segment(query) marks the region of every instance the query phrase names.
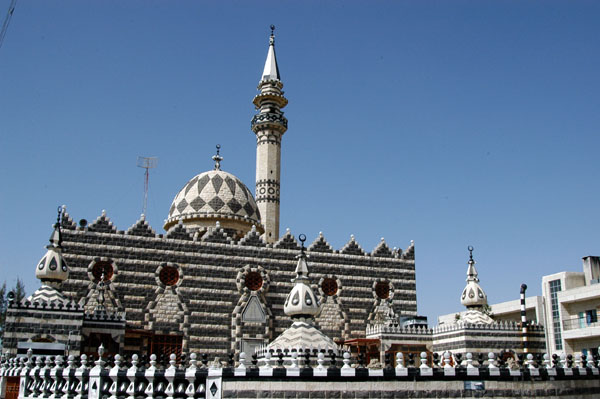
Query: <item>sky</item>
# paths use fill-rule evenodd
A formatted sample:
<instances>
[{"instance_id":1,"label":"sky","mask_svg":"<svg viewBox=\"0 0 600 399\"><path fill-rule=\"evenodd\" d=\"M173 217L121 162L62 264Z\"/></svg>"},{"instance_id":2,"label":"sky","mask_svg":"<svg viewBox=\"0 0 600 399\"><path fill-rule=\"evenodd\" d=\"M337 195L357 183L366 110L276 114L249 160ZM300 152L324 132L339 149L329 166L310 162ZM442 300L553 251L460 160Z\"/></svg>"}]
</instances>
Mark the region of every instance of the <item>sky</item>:
<instances>
[{"instance_id":1,"label":"sky","mask_svg":"<svg viewBox=\"0 0 600 399\"><path fill-rule=\"evenodd\" d=\"M256 138L250 129L254 98L268 49L269 25L275 24L276 52L288 105L284 110L290 124L282 143L281 230L306 235L311 242L320 233L338 250L353 236L368 253L384 238L390 247L406 248L415 240L418 312L435 325L438 315L461 311L460 295L465 284L469 245L473 246L481 283L491 303L518 299L521 282L529 285L527 296L541 295L541 276L562 271L582 271L581 257L600 254L599 174L600 122L600 3L596 1L146 1L47 1L19 0L0 51L0 278L11 288L20 277L30 294L40 286L33 273L45 251L59 205L65 204L72 219L94 221L104 209L118 229L126 230L138 220L143 205L144 170L136 167L137 156L158 156L158 167L151 170L147 220L159 234L175 194L195 175L212 168L216 143L221 145L222 169L237 176L254 191ZM0 0L0 19L4 17L11 0Z\"/></svg>"}]
</instances>

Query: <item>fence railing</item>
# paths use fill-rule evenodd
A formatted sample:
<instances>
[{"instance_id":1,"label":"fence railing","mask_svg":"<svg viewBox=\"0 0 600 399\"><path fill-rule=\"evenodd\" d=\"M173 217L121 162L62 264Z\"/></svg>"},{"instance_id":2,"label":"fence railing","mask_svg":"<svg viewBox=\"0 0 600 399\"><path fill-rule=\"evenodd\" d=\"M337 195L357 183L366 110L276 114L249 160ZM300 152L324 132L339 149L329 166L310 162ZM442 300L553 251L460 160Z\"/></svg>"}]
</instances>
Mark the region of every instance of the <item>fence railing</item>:
<instances>
[{"instance_id":1,"label":"fence railing","mask_svg":"<svg viewBox=\"0 0 600 399\"><path fill-rule=\"evenodd\" d=\"M312 350L296 349L265 353L261 359L255 354L249 360L244 353L240 353L237 362L233 353L225 362L218 359L209 362L208 356L192 354L177 363L175 354L170 355L169 360L158 360L154 354L148 358L135 355L128 359L117 355L109 362L102 358L103 350L101 346L98 359L94 361L84 355L77 357L33 357L30 352L27 357L3 358L0 370L0 397L4 399L8 380L19 380L19 399L47 398L56 399L134 399L157 398L174 399L223 398L223 380L250 378L276 378L281 381L288 377L313 379L321 377L324 382L328 379L376 378L433 380L469 378L513 380L517 377L535 377L539 379L566 379L599 378L599 361L597 356L588 358L584 355L538 356L531 354L518 354L515 359L506 359L506 353L464 354L445 352L441 355L434 353L430 360L424 351L418 357L413 355L405 357L399 351L394 358L391 354L386 355L384 364L365 366L363 357L353 358L349 352L343 352L341 356Z\"/></svg>"},{"instance_id":2,"label":"fence railing","mask_svg":"<svg viewBox=\"0 0 600 399\"><path fill-rule=\"evenodd\" d=\"M563 329L566 331L576 329L594 327L600 327L600 322L596 319L589 320L585 317L581 318L576 316L575 318L565 319L562 321L563 325Z\"/></svg>"}]
</instances>

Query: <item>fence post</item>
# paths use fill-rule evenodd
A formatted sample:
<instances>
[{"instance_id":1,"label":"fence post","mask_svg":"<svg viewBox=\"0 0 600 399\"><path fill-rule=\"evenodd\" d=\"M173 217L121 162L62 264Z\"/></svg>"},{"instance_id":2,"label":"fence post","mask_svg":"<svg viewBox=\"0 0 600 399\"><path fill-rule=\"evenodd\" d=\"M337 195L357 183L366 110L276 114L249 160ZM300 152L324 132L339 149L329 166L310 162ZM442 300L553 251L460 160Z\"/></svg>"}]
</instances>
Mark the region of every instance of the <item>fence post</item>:
<instances>
[{"instance_id":1,"label":"fence post","mask_svg":"<svg viewBox=\"0 0 600 399\"><path fill-rule=\"evenodd\" d=\"M102 387L101 374L104 369L105 361L101 358L104 352L104 348L102 343L98 349L99 359L95 362L95 366L91 369L89 373L88 392L88 399L100 399Z\"/></svg>"}]
</instances>

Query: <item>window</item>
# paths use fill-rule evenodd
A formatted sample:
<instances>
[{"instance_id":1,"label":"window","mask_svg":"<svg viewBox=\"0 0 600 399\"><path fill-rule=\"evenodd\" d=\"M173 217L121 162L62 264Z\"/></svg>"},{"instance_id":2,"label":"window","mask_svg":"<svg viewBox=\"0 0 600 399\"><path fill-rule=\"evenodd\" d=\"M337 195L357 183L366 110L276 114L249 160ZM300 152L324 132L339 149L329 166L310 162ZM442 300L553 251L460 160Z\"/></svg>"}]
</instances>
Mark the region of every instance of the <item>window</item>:
<instances>
[{"instance_id":1,"label":"window","mask_svg":"<svg viewBox=\"0 0 600 399\"><path fill-rule=\"evenodd\" d=\"M382 299L386 299L389 298L390 290L389 282L383 281L381 281L376 283L375 290L377 296Z\"/></svg>"},{"instance_id":2,"label":"window","mask_svg":"<svg viewBox=\"0 0 600 399\"><path fill-rule=\"evenodd\" d=\"M156 354L159 359L163 356L168 359L171 354L175 354L177 357L177 359L180 359L182 351L182 336L176 335L153 335L150 340L149 345L149 354Z\"/></svg>"},{"instance_id":3,"label":"window","mask_svg":"<svg viewBox=\"0 0 600 399\"><path fill-rule=\"evenodd\" d=\"M326 296L332 296L336 294L338 290L338 285L336 280L332 278L324 278L321 284L321 288L323 292Z\"/></svg>"},{"instance_id":4,"label":"window","mask_svg":"<svg viewBox=\"0 0 600 399\"><path fill-rule=\"evenodd\" d=\"M159 278L161 282L167 286L172 286L176 284L179 280L179 270L174 266L166 265L162 267L162 268L159 274Z\"/></svg>"},{"instance_id":5,"label":"window","mask_svg":"<svg viewBox=\"0 0 600 399\"><path fill-rule=\"evenodd\" d=\"M562 350L563 348L562 344L561 323L560 324L559 306L557 298L557 292L561 292L561 280L553 280L549 282L551 302L552 321L554 336L554 342L556 350Z\"/></svg>"},{"instance_id":6,"label":"window","mask_svg":"<svg viewBox=\"0 0 600 399\"><path fill-rule=\"evenodd\" d=\"M596 309L591 309L593 310L588 310L584 313L586 313L586 321L587 325L590 325L597 322L597 314Z\"/></svg>"},{"instance_id":7,"label":"window","mask_svg":"<svg viewBox=\"0 0 600 399\"><path fill-rule=\"evenodd\" d=\"M256 291L260 289L262 287L263 281L261 274L259 272L251 271L246 274L245 279L245 285L248 289L252 291Z\"/></svg>"},{"instance_id":8,"label":"window","mask_svg":"<svg viewBox=\"0 0 600 399\"><path fill-rule=\"evenodd\" d=\"M92 274L96 282L99 282L103 273L104 273L104 280L102 281L107 281L111 280L113 275L114 271L113 267L111 263L107 261L97 261L92 268Z\"/></svg>"}]
</instances>

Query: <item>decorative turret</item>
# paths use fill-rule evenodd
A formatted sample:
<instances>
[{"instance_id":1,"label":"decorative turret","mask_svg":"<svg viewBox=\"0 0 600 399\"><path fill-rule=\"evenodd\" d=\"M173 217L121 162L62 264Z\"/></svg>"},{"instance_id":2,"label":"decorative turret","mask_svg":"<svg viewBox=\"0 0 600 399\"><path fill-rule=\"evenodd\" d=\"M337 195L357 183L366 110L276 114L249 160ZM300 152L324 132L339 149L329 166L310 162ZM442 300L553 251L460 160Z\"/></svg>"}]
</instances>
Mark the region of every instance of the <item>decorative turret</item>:
<instances>
[{"instance_id":1,"label":"decorative turret","mask_svg":"<svg viewBox=\"0 0 600 399\"><path fill-rule=\"evenodd\" d=\"M45 285L51 286L55 288L59 288L61 283L69 277L69 269L62 255L61 238L61 219L63 211L63 207L59 207L58 210L57 222L54 226L54 229L49 240L50 244L46 246L47 250L46 254L40 260L36 269L36 277Z\"/></svg>"},{"instance_id":2,"label":"decorative turret","mask_svg":"<svg viewBox=\"0 0 600 399\"><path fill-rule=\"evenodd\" d=\"M476 263L473 258L472 253L474 248L470 245L468 249L470 253L470 258L468 262L467 279L466 278L467 284L463 291L461 298L461 304L467 307L468 309L473 308L481 308L487 304L487 297L483 290L479 284L478 274L475 265Z\"/></svg>"},{"instance_id":3,"label":"decorative turret","mask_svg":"<svg viewBox=\"0 0 600 399\"><path fill-rule=\"evenodd\" d=\"M485 307L487 306L487 296L479 284L478 274L475 266L476 262L474 261L472 253L474 248L469 245L470 258L468 262L467 279L466 278L467 284L462 293L461 298L461 304L467 308L467 313L463 316L462 321L473 324L490 324L494 322L488 315L483 312Z\"/></svg>"},{"instance_id":4,"label":"decorative turret","mask_svg":"<svg viewBox=\"0 0 600 399\"><path fill-rule=\"evenodd\" d=\"M307 260L304 243L306 239L306 235L300 235L299 238L302 243L301 253L297 256L298 260L295 272L297 276L291 281L295 284L291 291L288 295L285 302L284 309L285 314L293 318L315 318L320 312L320 305L317 298L309 284Z\"/></svg>"},{"instance_id":5,"label":"decorative turret","mask_svg":"<svg viewBox=\"0 0 600 399\"><path fill-rule=\"evenodd\" d=\"M256 202L260 212L262 224L265 228L265 241L271 243L276 242L279 237L280 189L281 139L287 128L287 120L283 115L282 109L287 105L288 101L283 95L283 85L281 81L274 48L274 31L275 27L271 24L271 34L269 42L269 48L262 76L257 89L261 92L252 100L258 112L252 119L251 127L257 138L256 191Z\"/></svg>"},{"instance_id":6,"label":"decorative turret","mask_svg":"<svg viewBox=\"0 0 600 399\"><path fill-rule=\"evenodd\" d=\"M325 353L338 353L338 348L334 341L315 326L314 319L321 312L321 307L315 294L310 286L310 281L308 277L308 271L307 258L304 245L306 237L303 233L298 237L302 244L301 252L298 256L298 261L295 272L297 276L291 281L295 284L287 297L284 306L284 312L292 318L293 322L291 326L284 331L273 341L265 348L268 350L289 350L301 348L318 348L325 351Z\"/></svg>"},{"instance_id":7,"label":"decorative turret","mask_svg":"<svg viewBox=\"0 0 600 399\"><path fill-rule=\"evenodd\" d=\"M50 238L50 244L46 246L47 252L38 263L36 270L36 277L41 280L41 287L28 297L27 301L32 302L44 303L59 302L66 303L70 300L64 296L60 290L61 284L69 277L69 269L62 255L61 239L61 230L62 216L64 212L64 205L58 208L57 221L54 226L54 230Z\"/></svg>"}]
</instances>

